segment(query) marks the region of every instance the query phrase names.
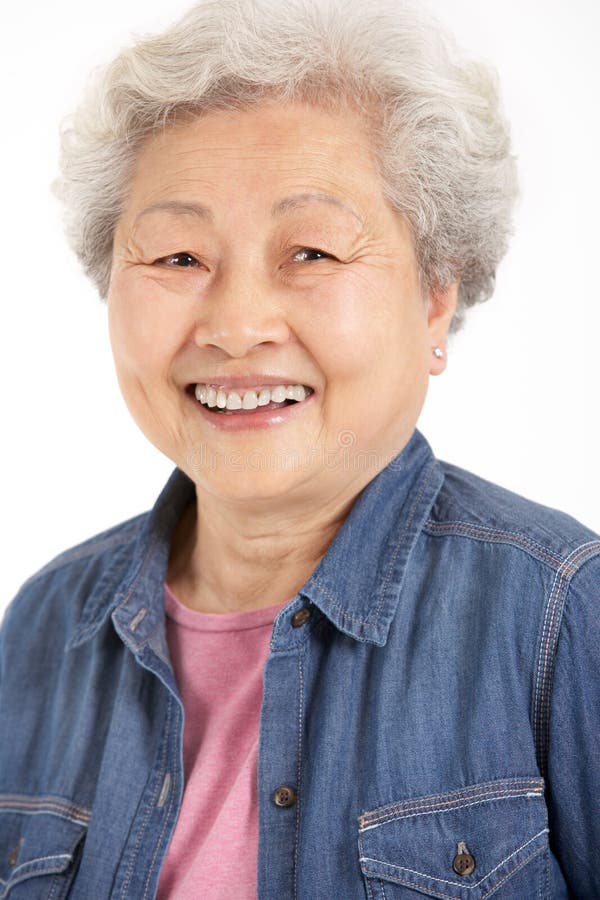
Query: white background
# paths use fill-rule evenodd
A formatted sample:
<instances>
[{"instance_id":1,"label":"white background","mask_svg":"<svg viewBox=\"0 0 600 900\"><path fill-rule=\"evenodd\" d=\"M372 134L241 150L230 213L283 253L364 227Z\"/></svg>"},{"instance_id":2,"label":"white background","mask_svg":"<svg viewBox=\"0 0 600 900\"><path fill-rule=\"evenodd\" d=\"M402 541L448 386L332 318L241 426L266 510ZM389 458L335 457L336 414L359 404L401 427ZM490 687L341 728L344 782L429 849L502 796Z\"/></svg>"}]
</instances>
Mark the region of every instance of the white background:
<instances>
[{"instance_id":1,"label":"white background","mask_svg":"<svg viewBox=\"0 0 600 900\"><path fill-rule=\"evenodd\" d=\"M600 196L599 63L600 5L594 0L485 0L432 0L430 6L468 48L496 64L520 162L522 193L516 236L500 271L495 297L471 313L464 331L451 344L449 367L441 378L434 379L419 425L438 456L548 505L561 508L600 532L598 465L600 442L598 416L600 333L598 272ZM35 0L29 3L4 4L0 20L0 82L2 94L2 356L2 556L0 612L25 578L59 551L151 506L173 466L144 437L131 420L118 391L107 335L106 309L80 271L61 234L60 210L48 188L57 171L58 123L76 104L89 69L110 59L132 35L163 28L190 4L171 0Z\"/></svg>"}]
</instances>

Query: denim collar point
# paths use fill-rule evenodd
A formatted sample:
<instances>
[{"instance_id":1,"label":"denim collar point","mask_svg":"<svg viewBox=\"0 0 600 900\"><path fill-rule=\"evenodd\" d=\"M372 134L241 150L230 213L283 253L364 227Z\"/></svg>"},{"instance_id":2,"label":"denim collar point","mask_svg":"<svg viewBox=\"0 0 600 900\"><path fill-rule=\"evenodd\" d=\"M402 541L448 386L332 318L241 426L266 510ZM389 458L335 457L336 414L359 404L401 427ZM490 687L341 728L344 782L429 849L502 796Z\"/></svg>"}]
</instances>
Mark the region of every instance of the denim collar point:
<instances>
[{"instance_id":1,"label":"denim collar point","mask_svg":"<svg viewBox=\"0 0 600 900\"><path fill-rule=\"evenodd\" d=\"M405 447L362 490L332 543L301 591L312 600L340 631L358 640L384 646L397 608L407 566L412 550L444 480L443 472L428 443L416 429ZM361 565L361 560L368 560L368 565Z\"/></svg>"},{"instance_id":2,"label":"denim collar point","mask_svg":"<svg viewBox=\"0 0 600 900\"><path fill-rule=\"evenodd\" d=\"M92 638L111 612L118 633L135 653L149 638L163 618L163 586L167 568L171 534L185 508L195 498L195 484L180 468L175 468L150 511L140 517L140 527L135 539L124 544L120 551L113 552L115 562L103 578L98 581L88 599L81 618L68 646L75 647ZM148 602L148 587L157 600L152 607ZM126 557L126 564L121 558Z\"/></svg>"}]
</instances>

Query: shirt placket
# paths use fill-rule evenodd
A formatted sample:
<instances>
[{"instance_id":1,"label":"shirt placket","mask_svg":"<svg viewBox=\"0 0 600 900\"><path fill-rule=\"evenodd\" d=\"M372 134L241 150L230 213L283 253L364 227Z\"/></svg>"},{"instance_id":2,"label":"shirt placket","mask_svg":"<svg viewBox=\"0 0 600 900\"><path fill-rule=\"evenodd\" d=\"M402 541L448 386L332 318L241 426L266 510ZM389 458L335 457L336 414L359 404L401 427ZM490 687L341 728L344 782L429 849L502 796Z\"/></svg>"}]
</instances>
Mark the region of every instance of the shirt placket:
<instances>
[{"instance_id":1,"label":"shirt placket","mask_svg":"<svg viewBox=\"0 0 600 900\"><path fill-rule=\"evenodd\" d=\"M171 667L152 650L147 647L136 655L137 662L148 671L147 677L158 677L163 684L165 700L161 714L156 716L154 726L157 750L122 853L111 891L111 900L131 900L132 896L140 900L150 900L155 896L161 867L178 817L183 791L182 743L183 739L183 710Z\"/></svg>"},{"instance_id":2,"label":"shirt placket","mask_svg":"<svg viewBox=\"0 0 600 900\"><path fill-rule=\"evenodd\" d=\"M259 832L258 863L258 900L279 900L283 897L296 898L299 860L299 838L303 796L302 761L305 708L304 675L309 650L311 610L308 600L300 596L280 613L275 621L271 641L271 652L265 664L259 734L258 783Z\"/></svg>"}]
</instances>

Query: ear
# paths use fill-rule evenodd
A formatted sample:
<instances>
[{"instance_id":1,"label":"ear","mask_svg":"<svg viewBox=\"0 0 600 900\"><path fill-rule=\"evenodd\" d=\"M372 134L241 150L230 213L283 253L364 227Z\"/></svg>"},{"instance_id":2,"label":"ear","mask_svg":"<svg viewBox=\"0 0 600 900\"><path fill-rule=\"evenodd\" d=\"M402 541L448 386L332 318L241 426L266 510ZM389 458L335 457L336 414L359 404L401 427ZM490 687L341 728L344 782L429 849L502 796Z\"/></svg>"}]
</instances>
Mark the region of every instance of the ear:
<instances>
[{"instance_id":1,"label":"ear","mask_svg":"<svg viewBox=\"0 0 600 900\"><path fill-rule=\"evenodd\" d=\"M456 309L458 294L459 283L457 280L444 289L435 288L430 291L427 310L427 327L431 351L430 375L440 375L446 367L447 352L446 345L449 328ZM432 354L435 347L442 348L443 356L438 358Z\"/></svg>"}]
</instances>

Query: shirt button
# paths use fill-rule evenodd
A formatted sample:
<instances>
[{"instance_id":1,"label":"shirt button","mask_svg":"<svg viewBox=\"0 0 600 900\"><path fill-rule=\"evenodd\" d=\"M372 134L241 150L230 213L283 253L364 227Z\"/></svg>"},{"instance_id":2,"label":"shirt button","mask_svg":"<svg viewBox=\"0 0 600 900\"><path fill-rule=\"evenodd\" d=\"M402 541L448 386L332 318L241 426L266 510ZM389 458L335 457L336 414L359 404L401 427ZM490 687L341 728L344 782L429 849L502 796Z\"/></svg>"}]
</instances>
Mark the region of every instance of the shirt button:
<instances>
[{"instance_id":1,"label":"shirt button","mask_svg":"<svg viewBox=\"0 0 600 900\"><path fill-rule=\"evenodd\" d=\"M465 842L459 842L457 852L453 860L452 866L454 871L459 875L464 876L470 875L475 869L476 863L474 858L467 848Z\"/></svg>"},{"instance_id":2,"label":"shirt button","mask_svg":"<svg viewBox=\"0 0 600 900\"><path fill-rule=\"evenodd\" d=\"M280 807L288 807L293 805L296 801L296 791L291 786L281 786L275 790L273 797L275 804Z\"/></svg>"},{"instance_id":3,"label":"shirt button","mask_svg":"<svg viewBox=\"0 0 600 900\"><path fill-rule=\"evenodd\" d=\"M311 615L311 610L307 607L303 607L294 613L291 619L292 627L297 628L304 625L309 619Z\"/></svg>"}]
</instances>

